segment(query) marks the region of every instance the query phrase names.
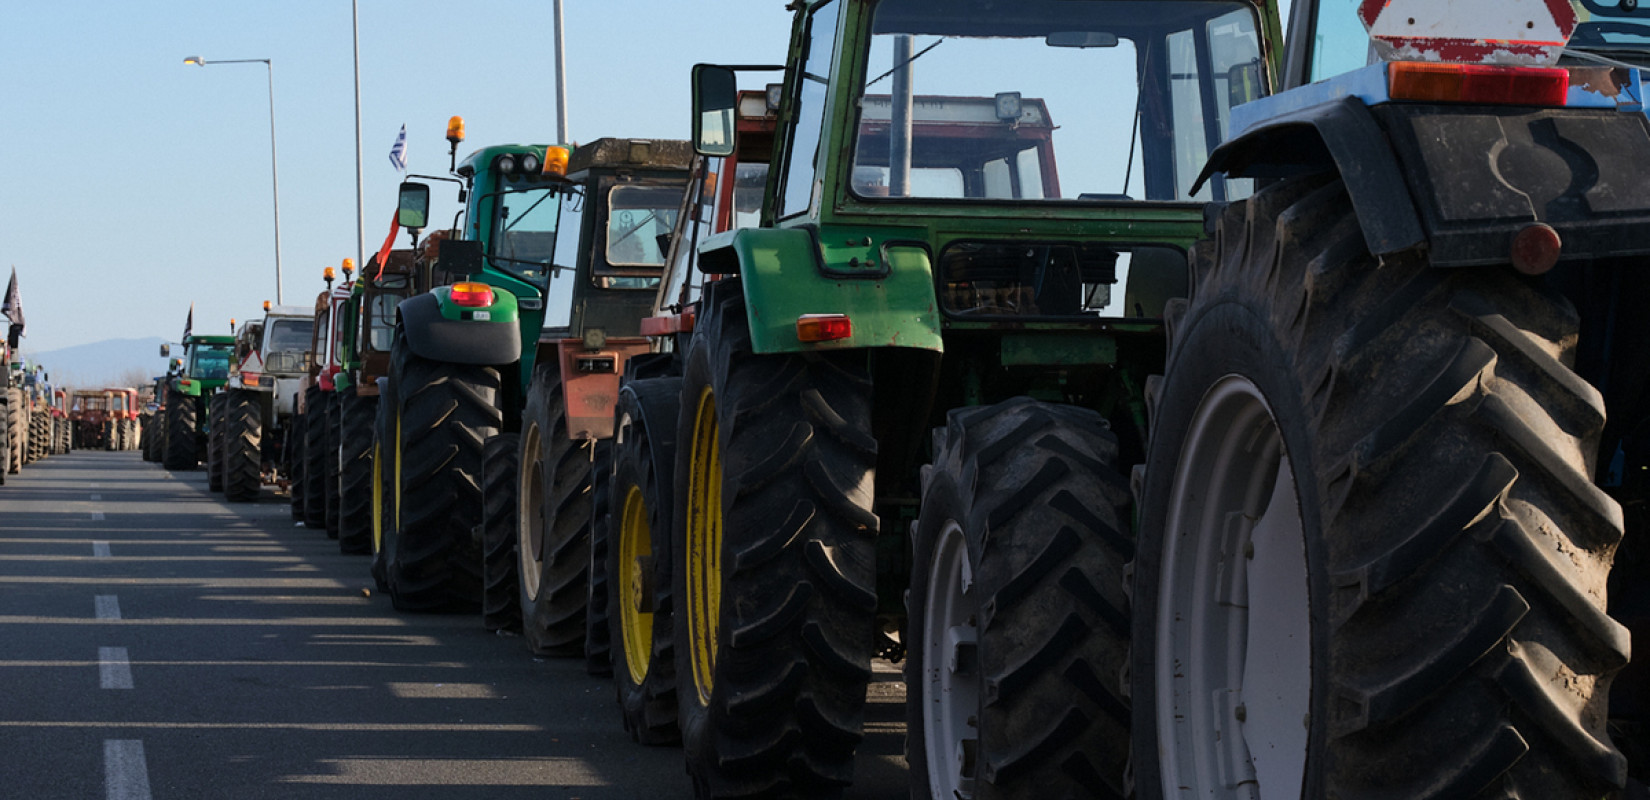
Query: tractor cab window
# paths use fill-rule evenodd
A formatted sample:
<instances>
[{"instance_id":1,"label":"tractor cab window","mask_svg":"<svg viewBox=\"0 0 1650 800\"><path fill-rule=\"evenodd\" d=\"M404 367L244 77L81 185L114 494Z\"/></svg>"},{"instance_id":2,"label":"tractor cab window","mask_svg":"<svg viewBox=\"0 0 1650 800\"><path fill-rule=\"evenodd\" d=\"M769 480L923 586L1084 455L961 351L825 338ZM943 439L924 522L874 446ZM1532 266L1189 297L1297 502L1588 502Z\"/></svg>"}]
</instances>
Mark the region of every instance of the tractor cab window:
<instances>
[{"instance_id":1,"label":"tractor cab window","mask_svg":"<svg viewBox=\"0 0 1650 800\"><path fill-rule=\"evenodd\" d=\"M1377 59L1371 44L1371 40L1358 15L1358 0L1323 0L1316 7L1312 34L1310 74L1306 82L1317 82L1374 63Z\"/></svg>"},{"instance_id":2,"label":"tractor cab window","mask_svg":"<svg viewBox=\"0 0 1650 800\"><path fill-rule=\"evenodd\" d=\"M529 183L511 184L495 196L496 212L488 257L491 264L536 286L543 286L550 280L551 264L556 251L563 192L559 187Z\"/></svg>"},{"instance_id":3,"label":"tractor cab window","mask_svg":"<svg viewBox=\"0 0 1650 800\"><path fill-rule=\"evenodd\" d=\"M595 277L602 288L621 289L655 289L658 284L658 277L610 274L619 271L630 272L638 268L663 268L670 234L674 226L682 198L682 185L626 185L616 186L609 190L605 242L605 264L609 269L598 269Z\"/></svg>"},{"instance_id":4,"label":"tractor cab window","mask_svg":"<svg viewBox=\"0 0 1650 800\"><path fill-rule=\"evenodd\" d=\"M1022 0L1007 17L993 0L878 0L873 13L873 33L861 91L851 190L859 198L949 198L971 200L1057 200L1102 202L1230 200L1248 192L1249 186L1217 177L1195 197L1189 191L1210 151L1225 137L1229 108L1263 95L1266 85L1253 6L1221 0L1164 3L1145 0Z\"/></svg>"},{"instance_id":5,"label":"tractor cab window","mask_svg":"<svg viewBox=\"0 0 1650 800\"><path fill-rule=\"evenodd\" d=\"M193 351L189 374L191 378L202 380L224 379L228 377L231 352L230 345L220 345L216 346L198 346Z\"/></svg>"},{"instance_id":6,"label":"tractor cab window","mask_svg":"<svg viewBox=\"0 0 1650 800\"><path fill-rule=\"evenodd\" d=\"M396 309L403 297L399 294L381 293L373 296L369 311L369 322L370 326L369 343L372 350L383 352L390 352L393 341ZM404 277L401 284L405 285Z\"/></svg>"},{"instance_id":7,"label":"tractor cab window","mask_svg":"<svg viewBox=\"0 0 1650 800\"><path fill-rule=\"evenodd\" d=\"M304 358L312 337L313 320L303 319L281 319L273 321L265 334L266 352L264 367L265 371L294 373L304 370Z\"/></svg>"}]
</instances>

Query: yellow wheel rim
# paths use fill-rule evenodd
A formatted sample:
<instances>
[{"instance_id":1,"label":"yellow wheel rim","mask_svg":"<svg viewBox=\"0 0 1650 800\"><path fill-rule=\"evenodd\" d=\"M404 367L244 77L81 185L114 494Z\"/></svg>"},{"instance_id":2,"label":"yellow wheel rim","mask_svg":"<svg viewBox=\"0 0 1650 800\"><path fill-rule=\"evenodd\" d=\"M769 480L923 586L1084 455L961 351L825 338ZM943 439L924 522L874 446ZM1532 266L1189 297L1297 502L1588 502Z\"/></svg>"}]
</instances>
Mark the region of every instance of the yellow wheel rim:
<instances>
[{"instance_id":1,"label":"yellow wheel rim","mask_svg":"<svg viewBox=\"0 0 1650 800\"><path fill-rule=\"evenodd\" d=\"M375 555L382 550L383 532L383 501L381 457L382 450L381 443L375 441L373 445L372 494L372 550Z\"/></svg>"},{"instance_id":2,"label":"yellow wheel rim","mask_svg":"<svg viewBox=\"0 0 1650 800\"><path fill-rule=\"evenodd\" d=\"M690 658L700 705L709 705L713 688L718 636L720 596L722 581L720 566L722 535L721 475L717 420L714 396L708 387L701 393L694 425L687 503L687 521L685 558Z\"/></svg>"},{"instance_id":3,"label":"yellow wheel rim","mask_svg":"<svg viewBox=\"0 0 1650 800\"><path fill-rule=\"evenodd\" d=\"M625 660L633 683L640 686L646 678L649 666L653 631L653 613L641 611L652 604L646 595L650 576L645 573L652 556L650 530L644 497L639 487L631 485L626 493L619 530L619 565L623 573L612 577L620 582L620 618Z\"/></svg>"},{"instance_id":4,"label":"yellow wheel rim","mask_svg":"<svg viewBox=\"0 0 1650 800\"><path fill-rule=\"evenodd\" d=\"M402 500L402 435L402 422L399 410L397 410L395 421L393 472L394 486L393 494L394 504L393 526L395 530L400 531L400 508Z\"/></svg>"}]
</instances>

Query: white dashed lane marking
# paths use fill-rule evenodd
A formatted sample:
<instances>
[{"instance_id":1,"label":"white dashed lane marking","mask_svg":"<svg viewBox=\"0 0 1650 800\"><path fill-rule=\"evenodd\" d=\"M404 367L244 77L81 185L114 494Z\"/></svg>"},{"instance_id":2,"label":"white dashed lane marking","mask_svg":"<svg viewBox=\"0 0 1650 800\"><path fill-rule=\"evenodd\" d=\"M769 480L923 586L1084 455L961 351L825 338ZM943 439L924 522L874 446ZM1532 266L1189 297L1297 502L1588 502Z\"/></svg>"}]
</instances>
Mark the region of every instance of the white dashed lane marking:
<instances>
[{"instance_id":1,"label":"white dashed lane marking","mask_svg":"<svg viewBox=\"0 0 1650 800\"><path fill-rule=\"evenodd\" d=\"M101 495L95 493L90 495L90 499L93 501L101 501Z\"/></svg>"},{"instance_id":2,"label":"white dashed lane marking","mask_svg":"<svg viewBox=\"0 0 1650 800\"><path fill-rule=\"evenodd\" d=\"M101 647L99 653L100 686L104 689L133 689L133 683L127 648Z\"/></svg>"},{"instance_id":3,"label":"white dashed lane marking","mask_svg":"<svg viewBox=\"0 0 1650 800\"><path fill-rule=\"evenodd\" d=\"M105 516L103 512L91 512L90 517L92 521L101 521L105 520Z\"/></svg>"},{"instance_id":4,"label":"white dashed lane marking","mask_svg":"<svg viewBox=\"0 0 1650 800\"><path fill-rule=\"evenodd\" d=\"M150 800L151 795L142 740L106 740L104 744L106 796L108 800Z\"/></svg>"},{"instance_id":5,"label":"white dashed lane marking","mask_svg":"<svg viewBox=\"0 0 1650 800\"><path fill-rule=\"evenodd\" d=\"M111 557L109 543L105 541L93 541L93 557L98 558L107 558Z\"/></svg>"},{"instance_id":6,"label":"white dashed lane marking","mask_svg":"<svg viewBox=\"0 0 1650 800\"><path fill-rule=\"evenodd\" d=\"M120 609L117 596L112 595L98 595L94 597L95 605L95 614L97 619L112 620L117 620L121 619Z\"/></svg>"}]
</instances>

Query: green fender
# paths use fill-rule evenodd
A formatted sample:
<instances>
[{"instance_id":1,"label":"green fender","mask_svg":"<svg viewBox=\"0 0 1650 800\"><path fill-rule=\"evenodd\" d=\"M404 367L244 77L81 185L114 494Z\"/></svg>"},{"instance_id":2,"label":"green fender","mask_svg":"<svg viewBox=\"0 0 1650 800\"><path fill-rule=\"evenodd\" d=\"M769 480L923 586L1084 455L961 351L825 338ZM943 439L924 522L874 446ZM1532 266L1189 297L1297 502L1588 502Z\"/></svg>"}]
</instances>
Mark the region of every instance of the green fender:
<instances>
[{"instance_id":1,"label":"green fender","mask_svg":"<svg viewBox=\"0 0 1650 800\"><path fill-rule=\"evenodd\" d=\"M809 228L740 229L708 238L701 247L701 269L707 273L737 273L742 278L754 351L763 354L861 348L894 347L943 351L931 261L927 248L890 230L856 229L851 232L834 228L820 238L842 246L820 246ZM807 314L846 314L853 324L850 338L806 344L797 338L796 320Z\"/></svg>"}]
</instances>

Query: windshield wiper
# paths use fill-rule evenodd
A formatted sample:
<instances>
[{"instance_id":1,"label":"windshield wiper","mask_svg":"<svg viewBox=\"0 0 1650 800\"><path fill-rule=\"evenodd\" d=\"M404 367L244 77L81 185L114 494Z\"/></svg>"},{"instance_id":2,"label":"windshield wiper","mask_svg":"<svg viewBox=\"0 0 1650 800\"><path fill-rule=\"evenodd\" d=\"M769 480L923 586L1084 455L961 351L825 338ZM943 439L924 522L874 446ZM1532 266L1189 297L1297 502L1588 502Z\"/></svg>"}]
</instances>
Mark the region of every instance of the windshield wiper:
<instances>
[{"instance_id":1,"label":"windshield wiper","mask_svg":"<svg viewBox=\"0 0 1650 800\"><path fill-rule=\"evenodd\" d=\"M866 84L866 89L882 80L887 78L899 70L905 67L935 48L947 40L943 37L925 48L919 51L912 56Z\"/></svg>"}]
</instances>

